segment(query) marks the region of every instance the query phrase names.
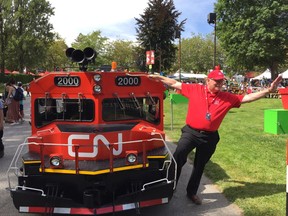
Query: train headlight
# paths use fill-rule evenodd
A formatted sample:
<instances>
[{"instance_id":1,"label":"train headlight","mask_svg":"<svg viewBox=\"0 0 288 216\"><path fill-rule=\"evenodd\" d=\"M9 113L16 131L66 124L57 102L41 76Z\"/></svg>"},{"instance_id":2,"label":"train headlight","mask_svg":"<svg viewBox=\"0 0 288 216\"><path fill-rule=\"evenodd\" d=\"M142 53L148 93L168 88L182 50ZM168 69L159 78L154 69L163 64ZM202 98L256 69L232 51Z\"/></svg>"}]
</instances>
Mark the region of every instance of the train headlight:
<instances>
[{"instance_id":1,"label":"train headlight","mask_svg":"<svg viewBox=\"0 0 288 216\"><path fill-rule=\"evenodd\" d=\"M137 156L137 151L127 151L126 154L126 164L136 164L137 162L138 157Z\"/></svg>"},{"instance_id":2,"label":"train headlight","mask_svg":"<svg viewBox=\"0 0 288 216\"><path fill-rule=\"evenodd\" d=\"M57 155L54 154L50 155L50 164L51 168L63 168L63 157L61 155Z\"/></svg>"},{"instance_id":3,"label":"train headlight","mask_svg":"<svg viewBox=\"0 0 288 216\"><path fill-rule=\"evenodd\" d=\"M101 75L99 74L95 74L94 77L94 81L98 82L101 81Z\"/></svg>"},{"instance_id":4,"label":"train headlight","mask_svg":"<svg viewBox=\"0 0 288 216\"><path fill-rule=\"evenodd\" d=\"M100 94L102 91L102 89L100 85L95 85L94 88L94 92L98 94Z\"/></svg>"}]
</instances>

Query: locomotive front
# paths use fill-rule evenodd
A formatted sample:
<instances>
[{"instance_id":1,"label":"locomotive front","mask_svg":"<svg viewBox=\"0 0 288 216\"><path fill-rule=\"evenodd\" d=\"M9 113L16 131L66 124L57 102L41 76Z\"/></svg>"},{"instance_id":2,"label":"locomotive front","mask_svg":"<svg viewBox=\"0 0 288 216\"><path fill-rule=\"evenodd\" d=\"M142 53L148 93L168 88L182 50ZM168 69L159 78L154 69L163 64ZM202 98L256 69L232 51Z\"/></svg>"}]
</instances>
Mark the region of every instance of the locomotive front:
<instances>
[{"instance_id":1,"label":"locomotive front","mask_svg":"<svg viewBox=\"0 0 288 216\"><path fill-rule=\"evenodd\" d=\"M68 53L80 66L81 72L52 72L30 83L31 99L31 129L32 133L18 149L7 173L11 193L15 207L21 212L90 215L96 215L168 203L172 196L176 182L176 165L172 155L165 141L165 135L163 131L163 96L164 88L163 84L151 81L146 74L141 72L127 73L113 70L108 72L96 71L86 71L87 67L84 61L89 62L93 53L90 48L83 51L69 49ZM13 179L16 175L18 184L13 185Z\"/></svg>"}]
</instances>

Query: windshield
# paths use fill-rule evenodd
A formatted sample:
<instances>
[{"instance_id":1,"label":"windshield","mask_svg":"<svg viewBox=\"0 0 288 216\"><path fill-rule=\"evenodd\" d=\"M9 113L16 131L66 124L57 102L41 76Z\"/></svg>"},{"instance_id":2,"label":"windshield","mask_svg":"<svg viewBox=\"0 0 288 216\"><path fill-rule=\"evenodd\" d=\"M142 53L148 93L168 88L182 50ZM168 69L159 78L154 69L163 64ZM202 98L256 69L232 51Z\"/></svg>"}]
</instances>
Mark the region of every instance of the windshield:
<instances>
[{"instance_id":1,"label":"windshield","mask_svg":"<svg viewBox=\"0 0 288 216\"><path fill-rule=\"evenodd\" d=\"M153 97L137 97L133 97L127 98L118 98L120 97L105 99L102 102L102 117L104 121L113 121L134 120L144 120L155 124L160 122L160 115L159 98Z\"/></svg>"},{"instance_id":2,"label":"windshield","mask_svg":"<svg viewBox=\"0 0 288 216\"><path fill-rule=\"evenodd\" d=\"M37 98L34 105L35 107L35 121L36 127L40 127L49 123L53 121L93 121L94 117L94 104L93 100L89 99L83 99L75 98L77 99L49 98Z\"/></svg>"}]
</instances>

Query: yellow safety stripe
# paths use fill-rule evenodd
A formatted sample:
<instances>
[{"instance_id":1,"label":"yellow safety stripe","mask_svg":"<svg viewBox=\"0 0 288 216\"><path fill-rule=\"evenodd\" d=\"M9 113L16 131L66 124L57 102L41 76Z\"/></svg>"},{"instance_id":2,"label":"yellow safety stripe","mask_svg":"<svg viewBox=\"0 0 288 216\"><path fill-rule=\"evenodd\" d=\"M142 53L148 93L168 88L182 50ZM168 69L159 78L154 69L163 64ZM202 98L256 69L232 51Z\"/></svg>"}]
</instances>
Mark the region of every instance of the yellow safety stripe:
<instances>
[{"instance_id":1,"label":"yellow safety stripe","mask_svg":"<svg viewBox=\"0 0 288 216\"><path fill-rule=\"evenodd\" d=\"M150 159L148 158L153 159L163 159L167 157L165 156L149 156L146 158Z\"/></svg>"},{"instance_id":2,"label":"yellow safety stripe","mask_svg":"<svg viewBox=\"0 0 288 216\"><path fill-rule=\"evenodd\" d=\"M69 174L76 174L76 172L75 170L57 169L45 168L45 173L52 173ZM79 174L86 175L97 175L101 174L110 173L110 169L107 169L103 170L95 171L79 170ZM143 166L143 164L139 164L135 165L122 167L113 168L113 172L128 170L136 169L144 167ZM39 168L39 172L42 172L42 168ZM149 165L147 162L146 167L149 167Z\"/></svg>"},{"instance_id":3,"label":"yellow safety stripe","mask_svg":"<svg viewBox=\"0 0 288 216\"><path fill-rule=\"evenodd\" d=\"M34 161L23 161L24 164L39 164L40 163L41 165L41 161L39 160L40 161L36 160Z\"/></svg>"}]
</instances>

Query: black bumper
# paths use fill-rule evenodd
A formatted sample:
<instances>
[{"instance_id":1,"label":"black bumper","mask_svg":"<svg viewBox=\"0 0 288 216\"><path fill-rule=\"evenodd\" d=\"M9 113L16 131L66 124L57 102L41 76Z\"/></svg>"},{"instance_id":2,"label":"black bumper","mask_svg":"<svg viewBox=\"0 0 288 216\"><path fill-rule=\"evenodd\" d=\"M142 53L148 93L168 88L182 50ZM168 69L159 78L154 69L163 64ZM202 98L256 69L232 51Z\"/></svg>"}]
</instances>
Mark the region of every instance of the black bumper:
<instances>
[{"instance_id":1,"label":"black bumper","mask_svg":"<svg viewBox=\"0 0 288 216\"><path fill-rule=\"evenodd\" d=\"M123 195L113 198L111 203L106 203L102 205L98 203L97 193L88 194L87 198L83 197L84 203L76 202L71 199L60 197L55 197L47 195L42 195L42 193L35 191L18 189L16 190L11 190L11 193L15 207L21 212L30 213L48 213L59 214L96 215L141 208L156 205L164 204L169 202L172 197L173 193L173 189L174 183L165 181L153 185L142 190L136 191L136 192Z\"/></svg>"}]
</instances>

